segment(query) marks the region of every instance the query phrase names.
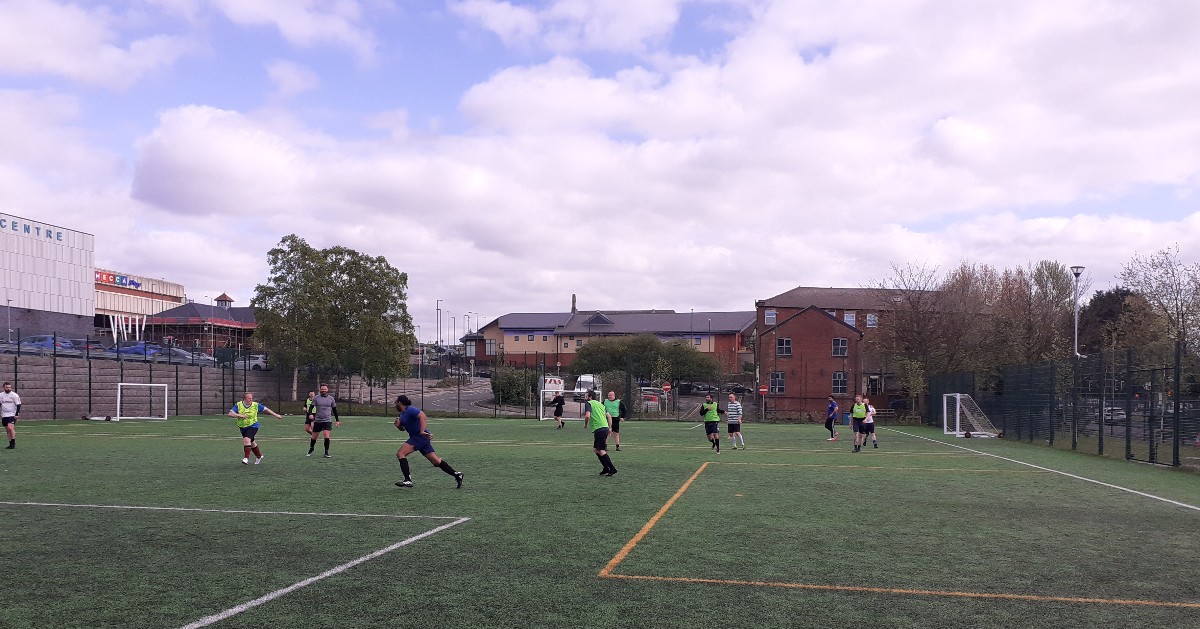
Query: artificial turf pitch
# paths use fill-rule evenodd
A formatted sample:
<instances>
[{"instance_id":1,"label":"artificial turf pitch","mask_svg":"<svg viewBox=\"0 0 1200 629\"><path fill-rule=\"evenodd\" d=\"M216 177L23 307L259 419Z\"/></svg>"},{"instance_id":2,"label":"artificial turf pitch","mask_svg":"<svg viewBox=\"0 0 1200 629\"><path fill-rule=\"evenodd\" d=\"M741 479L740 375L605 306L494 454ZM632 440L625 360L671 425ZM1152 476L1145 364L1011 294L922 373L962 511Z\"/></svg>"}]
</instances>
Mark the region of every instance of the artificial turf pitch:
<instances>
[{"instance_id":1,"label":"artificial turf pitch","mask_svg":"<svg viewBox=\"0 0 1200 629\"><path fill-rule=\"evenodd\" d=\"M467 476L463 488L417 455L410 456L416 488L400 490L394 452L404 438L385 418L347 418L335 432L330 459L304 456L309 442L295 417L262 420L263 464L243 466L238 433L228 418L188 417L162 422L20 422L17 449L0 451L0 590L3 627L717 627L1073 627L1118 626L1195 627L1200 616L1200 475L1003 441L945 437L935 430L909 427L880 430L881 448L851 454L847 429L836 443L819 426L745 425L749 449L712 452L696 423L625 422L615 478L600 477L589 434L576 422L558 431L552 422L504 419L431 419L437 451Z\"/></svg>"}]
</instances>

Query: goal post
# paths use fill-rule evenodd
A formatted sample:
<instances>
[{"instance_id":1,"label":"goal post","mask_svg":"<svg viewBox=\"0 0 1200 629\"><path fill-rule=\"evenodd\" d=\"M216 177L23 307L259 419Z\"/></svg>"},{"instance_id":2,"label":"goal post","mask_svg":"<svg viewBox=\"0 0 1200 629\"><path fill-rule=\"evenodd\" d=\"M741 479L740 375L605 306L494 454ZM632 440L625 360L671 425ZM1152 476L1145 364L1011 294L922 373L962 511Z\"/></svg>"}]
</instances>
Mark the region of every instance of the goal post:
<instances>
[{"instance_id":1,"label":"goal post","mask_svg":"<svg viewBox=\"0 0 1200 629\"><path fill-rule=\"evenodd\" d=\"M167 420L169 411L168 402L168 384L118 383L117 388L116 412L112 419L117 421L132 419Z\"/></svg>"},{"instance_id":2,"label":"goal post","mask_svg":"<svg viewBox=\"0 0 1200 629\"><path fill-rule=\"evenodd\" d=\"M986 415L969 394L959 393L943 394L943 414L944 434L960 436L985 437L998 437L1002 432L995 427Z\"/></svg>"}]
</instances>

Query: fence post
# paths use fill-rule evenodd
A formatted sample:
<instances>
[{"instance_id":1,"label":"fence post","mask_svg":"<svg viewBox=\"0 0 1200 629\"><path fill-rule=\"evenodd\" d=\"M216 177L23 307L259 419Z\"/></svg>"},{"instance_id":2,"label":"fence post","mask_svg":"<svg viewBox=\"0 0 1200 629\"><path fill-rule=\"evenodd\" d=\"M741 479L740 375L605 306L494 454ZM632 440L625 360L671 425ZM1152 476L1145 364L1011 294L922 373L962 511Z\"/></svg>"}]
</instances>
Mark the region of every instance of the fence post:
<instances>
[{"instance_id":1,"label":"fence post","mask_svg":"<svg viewBox=\"0 0 1200 629\"><path fill-rule=\"evenodd\" d=\"M1145 434L1148 450L1148 462L1152 463L1156 462L1157 455L1157 450L1154 437L1154 420L1159 411L1158 406L1153 399L1154 394L1159 393L1159 388L1157 383L1158 375L1158 367L1151 369L1151 399L1150 404L1151 412L1146 415Z\"/></svg>"},{"instance_id":2,"label":"fence post","mask_svg":"<svg viewBox=\"0 0 1200 629\"><path fill-rule=\"evenodd\" d=\"M1177 467L1181 465L1180 455L1181 441L1181 411L1182 403L1181 368L1183 345L1181 341L1176 341L1174 365L1174 397L1175 401L1173 414L1172 443L1173 454L1172 459L1172 466Z\"/></svg>"},{"instance_id":3,"label":"fence post","mask_svg":"<svg viewBox=\"0 0 1200 629\"><path fill-rule=\"evenodd\" d=\"M177 418L179 415L180 402L179 393L179 366L177 363L175 366L175 402L176 402L174 406Z\"/></svg>"},{"instance_id":4,"label":"fence post","mask_svg":"<svg viewBox=\"0 0 1200 629\"><path fill-rule=\"evenodd\" d=\"M51 419L57 419L57 399L58 393L57 370L57 358L58 336L56 331L52 336L52 412Z\"/></svg>"},{"instance_id":5,"label":"fence post","mask_svg":"<svg viewBox=\"0 0 1200 629\"><path fill-rule=\"evenodd\" d=\"M94 411L93 406L93 382L92 359L90 356L90 335L85 340L87 351L86 349L87 361L88 383L88 399L87 403L88 407L88 417L92 416Z\"/></svg>"},{"instance_id":6,"label":"fence post","mask_svg":"<svg viewBox=\"0 0 1200 629\"><path fill-rule=\"evenodd\" d=\"M1098 356L1100 365L1100 403L1098 406L1098 441L1097 443L1099 455L1104 455L1104 449L1105 445L1104 441L1105 417L1107 408L1105 400L1105 385L1107 381L1105 367L1105 354L1101 351Z\"/></svg>"},{"instance_id":7,"label":"fence post","mask_svg":"<svg viewBox=\"0 0 1200 629\"><path fill-rule=\"evenodd\" d=\"M1047 427L1048 435L1048 445L1053 447L1055 438L1055 432L1054 421L1058 399L1057 392L1057 361L1050 361L1050 405L1047 415L1048 423Z\"/></svg>"},{"instance_id":8,"label":"fence post","mask_svg":"<svg viewBox=\"0 0 1200 629\"><path fill-rule=\"evenodd\" d=\"M1125 444L1125 457L1127 461L1133 458L1132 451L1132 416L1133 412L1132 397L1132 391L1134 390L1133 377L1133 351L1131 348L1126 350L1126 381L1127 385L1126 396Z\"/></svg>"},{"instance_id":9,"label":"fence post","mask_svg":"<svg viewBox=\"0 0 1200 629\"><path fill-rule=\"evenodd\" d=\"M1079 395L1078 395L1080 375L1080 359L1077 353L1073 358L1073 379L1072 396L1071 429L1071 447L1072 451L1077 450L1078 442Z\"/></svg>"}]
</instances>

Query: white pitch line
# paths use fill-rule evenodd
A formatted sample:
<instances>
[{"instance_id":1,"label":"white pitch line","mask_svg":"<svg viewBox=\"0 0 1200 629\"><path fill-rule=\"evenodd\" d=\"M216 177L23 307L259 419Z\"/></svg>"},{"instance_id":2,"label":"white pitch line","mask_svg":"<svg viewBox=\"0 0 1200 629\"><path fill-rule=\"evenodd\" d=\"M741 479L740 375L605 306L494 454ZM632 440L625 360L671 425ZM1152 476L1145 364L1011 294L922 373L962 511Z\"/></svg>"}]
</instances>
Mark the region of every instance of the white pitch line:
<instances>
[{"instance_id":1,"label":"white pitch line","mask_svg":"<svg viewBox=\"0 0 1200 629\"><path fill-rule=\"evenodd\" d=\"M55 507L128 510L164 511L185 512L196 512L232 514L272 515L335 517L352 517L402 519L439 519L443 520L468 519L455 516L438 516L382 514L338 513L274 511L226 509L171 507L141 506L131 505L109 505L35 502L0 501L0 505Z\"/></svg>"},{"instance_id":2,"label":"white pitch line","mask_svg":"<svg viewBox=\"0 0 1200 629\"><path fill-rule=\"evenodd\" d=\"M699 427L703 426L703 423L698 423L700 424L696 424L690 427L689 430Z\"/></svg>"},{"instance_id":3,"label":"white pitch line","mask_svg":"<svg viewBox=\"0 0 1200 629\"><path fill-rule=\"evenodd\" d=\"M396 543L392 545L333 568L315 576L212 615L206 617L184 626L182 629L194 629L207 626L226 619L257 606L264 604L291 592L300 589L331 576L336 575L360 564L388 553L392 551L460 524L467 522L470 518L464 517Z\"/></svg>"},{"instance_id":4,"label":"white pitch line","mask_svg":"<svg viewBox=\"0 0 1200 629\"><path fill-rule=\"evenodd\" d=\"M1200 512L1200 506L1196 506L1128 488L1089 478L1017 460L986 452L980 451L949 443L889 428L882 428L885 430L963 450L977 454L996 458L1006 461L1058 474L1091 483L1145 497Z\"/></svg>"}]
</instances>

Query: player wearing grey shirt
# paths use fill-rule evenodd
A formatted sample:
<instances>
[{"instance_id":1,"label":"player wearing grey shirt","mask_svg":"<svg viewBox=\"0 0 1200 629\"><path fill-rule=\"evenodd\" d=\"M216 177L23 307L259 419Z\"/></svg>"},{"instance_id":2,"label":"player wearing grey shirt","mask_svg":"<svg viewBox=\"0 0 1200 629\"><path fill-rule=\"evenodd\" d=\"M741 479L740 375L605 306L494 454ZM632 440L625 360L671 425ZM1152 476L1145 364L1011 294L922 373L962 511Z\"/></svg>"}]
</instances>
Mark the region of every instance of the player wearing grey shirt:
<instances>
[{"instance_id":1,"label":"player wearing grey shirt","mask_svg":"<svg viewBox=\"0 0 1200 629\"><path fill-rule=\"evenodd\" d=\"M313 418L309 452L306 456L311 456L314 450L318 434L322 434L324 439L324 457L329 459L330 433L335 424L340 427L340 421L334 397L328 393L328 385L320 385L320 394L312 399L311 414Z\"/></svg>"}]
</instances>

